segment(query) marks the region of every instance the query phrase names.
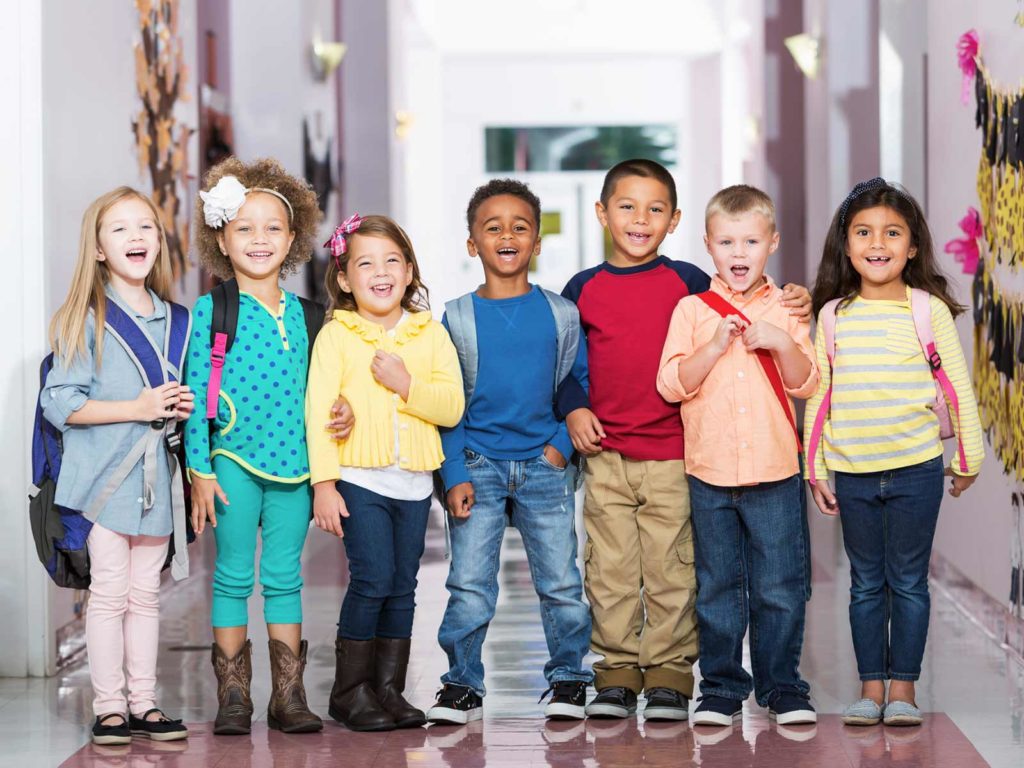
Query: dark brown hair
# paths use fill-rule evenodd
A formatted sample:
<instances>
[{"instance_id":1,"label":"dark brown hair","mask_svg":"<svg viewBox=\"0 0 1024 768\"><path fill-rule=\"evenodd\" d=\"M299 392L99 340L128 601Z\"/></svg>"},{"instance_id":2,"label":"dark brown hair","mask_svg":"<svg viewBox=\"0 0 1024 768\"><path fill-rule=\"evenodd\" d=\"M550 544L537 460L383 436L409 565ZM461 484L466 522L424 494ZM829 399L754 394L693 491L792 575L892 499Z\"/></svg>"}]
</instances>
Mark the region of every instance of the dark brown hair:
<instances>
[{"instance_id":1,"label":"dark brown hair","mask_svg":"<svg viewBox=\"0 0 1024 768\"><path fill-rule=\"evenodd\" d=\"M329 300L326 319L330 320L335 310L345 310L356 311L357 307L353 294L342 290L338 281L339 272L345 271L351 258L353 241L357 237L379 237L388 239L396 245L412 269L412 280L406 289L401 302L402 309L410 312L429 310L429 293L422 281L420 272L411 241L403 229L390 218L380 215L370 215L363 218L358 230L346 236L348 243L347 251L336 259L330 257L325 278L325 286Z\"/></svg>"},{"instance_id":2,"label":"dark brown hair","mask_svg":"<svg viewBox=\"0 0 1024 768\"><path fill-rule=\"evenodd\" d=\"M477 188L472 195L467 207L467 229L472 230L478 210L485 201L496 196L507 195L517 197L529 205L534 216L536 229L540 231L541 204L537 195L531 191L525 183L509 178L494 179Z\"/></svg>"},{"instance_id":3,"label":"dark brown hair","mask_svg":"<svg viewBox=\"0 0 1024 768\"><path fill-rule=\"evenodd\" d=\"M620 162L611 168L607 173L604 180L600 196L600 200L603 206L607 207L611 197L619 180L632 176L655 179L665 185L668 190L672 209L671 213L675 212L678 203L676 185L671 173L661 164L651 160L638 158Z\"/></svg>"},{"instance_id":4,"label":"dark brown hair","mask_svg":"<svg viewBox=\"0 0 1024 768\"><path fill-rule=\"evenodd\" d=\"M907 222L916 256L906 262L901 278L910 287L922 289L942 300L947 306L954 317L965 311L965 307L957 302L950 292L948 282L935 258L932 237L923 210L910 194L892 184L864 190L838 208L828 230L812 294L813 310L816 315L829 300L840 298L845 303L857 295L861 286L861 277L855 269L847 253L848 225L860 211L876 207L886 207L900 215Z\"/></svg>"},{"instance_id":5,"label":"dark brown hair","mask_svg":"<svg viewBox=\"0 0 1024 768\"><path fill-rule=\"evenodd\" d=\"M321 216L315 191L305 182L291 175L274 159L264 158L247 164L235 157L231 157L210 168L204 180L203 191L210 190L223 176L235 176L246 189L260 187L275 190L289 201L294 215L289 222L290 229L296 234L281 268L281 275L291 274L311 258ZM197 196L195 215L195 242L201 263L220 279L230 279L234 274L229 257L221 251L217 237L224 228L214 229L205 223L202 199Z\"/></svg>"}]
</instances>

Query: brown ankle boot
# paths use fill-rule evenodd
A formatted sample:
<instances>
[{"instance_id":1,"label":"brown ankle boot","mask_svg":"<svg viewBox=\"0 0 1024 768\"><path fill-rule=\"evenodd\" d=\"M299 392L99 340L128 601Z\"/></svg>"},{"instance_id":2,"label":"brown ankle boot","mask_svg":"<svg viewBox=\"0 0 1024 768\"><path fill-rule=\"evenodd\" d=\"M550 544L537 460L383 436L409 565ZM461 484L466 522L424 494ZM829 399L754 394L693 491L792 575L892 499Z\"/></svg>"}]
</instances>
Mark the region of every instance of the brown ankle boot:
<instances>
[{"instance_id":1,"label":"brown ankle boot","mask_svg":"<svg viewBox=\"0 0 1024 768\"><path fill-rule=\"evenodd\" d=\"M375 662L373 684L374 690L383 708L393 717L397 728L411 728L426 725L426 720L424 712L414 707L402 696L405 686L411 643L410 639L379 638L375 638Z\"/></svg>"},{"instance_id":2,"label":"brown ankle boot","mask_svg":"<svg viewBox=\"0 0 1024 768\"><path fill-rule=\"evenodd\" d=\"M252 676L251 661L251 642L247 639L243 647L230 660L216 643L212 643L212 662L218 682L218 708L213 731L215 735L244 735L250 733L253 708L250 692L250 685Z\"/></svg>"},{"instance_id":3,"label":"brown ankle boot","mask_svg":"<svg viewBox=\"0 0 1024 768\"><path fill-rule=\"evenodd\" d=\"M303 682L303 673L305 668L308 646L307 641L301 640L298 657L292 652L286 643L271 638L269 645L272 681L272 691L268 709L268 727L287 733L303 733L320 731L323 727L322 720L308 709Z\"/></svg>"},{"instance_id":4,"label":"brown ankle boot","mask_svg":"<svg viewBox=\"0 0 1024 768\"><path fill-rule=\"evenodd\" d=\"M353 731L382 731L393 730L396 726L394 719L381 705L372 686L374 667L374 653L375 645L373 640L361 641L340 638L336 639L336 674L330 697L329 715Z\"/></svg>"}]
</instances>

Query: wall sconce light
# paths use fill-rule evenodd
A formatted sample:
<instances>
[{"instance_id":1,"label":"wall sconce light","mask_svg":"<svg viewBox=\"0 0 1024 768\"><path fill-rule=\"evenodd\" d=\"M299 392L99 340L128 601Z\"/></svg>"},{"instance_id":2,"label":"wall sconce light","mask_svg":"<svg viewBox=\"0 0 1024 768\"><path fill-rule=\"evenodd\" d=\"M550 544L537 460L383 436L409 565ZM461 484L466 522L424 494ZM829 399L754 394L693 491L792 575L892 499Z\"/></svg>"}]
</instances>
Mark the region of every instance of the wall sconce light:
<instances>
[{"instance_id":1,"label":"wall sconce light","mask_svg":"<svg viewBox=\"0 0 1024 768\"><path fill-rule=\"evenodd\" d=\"M820 70L822 48L820 38L804 33L784 38L784 43L794 60L797 66L808 79L816 79Z\"/></svg>"},{"instance_id":2,"label":"wall sconce light","mask_svg":"<svg viewBox=\"0 0 1024 768\"><path fill-rule=\"evenodd\" d=\"M313 42L312 47L313 69L318 80L324 81L337 69L346 53L347 47L345 43L323 41L316 37Z\"/></svg>"}]
</instances>

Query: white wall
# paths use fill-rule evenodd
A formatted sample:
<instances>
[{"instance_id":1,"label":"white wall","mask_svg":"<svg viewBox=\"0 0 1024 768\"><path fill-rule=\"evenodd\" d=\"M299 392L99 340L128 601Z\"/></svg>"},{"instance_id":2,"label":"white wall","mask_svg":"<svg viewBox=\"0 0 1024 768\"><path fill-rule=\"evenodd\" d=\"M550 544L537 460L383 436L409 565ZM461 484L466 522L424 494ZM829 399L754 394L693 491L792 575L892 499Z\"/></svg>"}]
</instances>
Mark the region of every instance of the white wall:
<instances>
[{"instance_id":1,"label":"white wall","mask_svg":"<svg viewBox=\"0 0 1024 768\"><path fill-rule=\"evenodd\" d=\"M1018 84L1024 76L1024 31L1012 22L1020 6L1013 0L988 0L982 3L963 3L958 0L931 0L928 4L927 25L928 79L928 214L939 257L948 275L954 279L960 301L970 304L970 276L961 274L952 257L941 252L944 242L962 235L957 225L970 205L978 207L975 178L981 151L981 134L975 129L973 93L969 107L960 105L961 74L956 60L956 44L960 35L972 27L979 32L983 60L1000 83ZM1006 601L1009 582L1010 494L1017 487L1003 475L1001 463L991 455L991 447L986 444L988 455L978 482L959 500L946 497L935 544L938 551L981 588L1000 601ZM969 313L959 320L958 327L965 352L972 359L973 327Z\"/></svg>"}]
</instances>

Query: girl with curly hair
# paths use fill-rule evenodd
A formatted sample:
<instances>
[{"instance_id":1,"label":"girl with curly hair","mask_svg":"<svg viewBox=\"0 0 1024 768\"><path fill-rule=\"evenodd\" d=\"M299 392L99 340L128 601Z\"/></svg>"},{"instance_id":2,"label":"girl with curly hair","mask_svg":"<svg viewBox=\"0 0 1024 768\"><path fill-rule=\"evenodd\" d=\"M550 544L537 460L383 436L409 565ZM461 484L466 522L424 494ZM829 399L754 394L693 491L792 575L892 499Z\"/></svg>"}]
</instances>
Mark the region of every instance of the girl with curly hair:
<instances>
[{"instance_id":1,"label":"girl with curly hair","mask_svg":"<svg viewBox=\"0 0 1024 768\"><path fill-rule=\"evenodd\" d=\"M209 522L216 540L216 562L213 580L212 620L214 639L211 656L218 681L218 711L214 727L215 734L248 734L251 726L251 642L247 639L248 599L253 590L257 530L263 538L260 571L272 674L272 692L268 710L268 726L288 733L321 731L323 722L307 707L302 678L308 645L301 637L301 555L309 525L312 505L305 438L304 408L309 342L304 312L299 298L280 287L280 275L291 273L310 258L320 214L314 190L268 158L248 164L231 157L211 169L197 204L197 246L202 264L223 280L235 280L238 290L238 314L233 342L222 356L210 341L214 301L210 293L199 298L193 310L194 321L187 359L186 383L195 391L195 409L185 429L186 459L192 482L192 524L199 535ZM207 389L219 369L221 389L212 404Z\"/></svg>"}]
</instances>

